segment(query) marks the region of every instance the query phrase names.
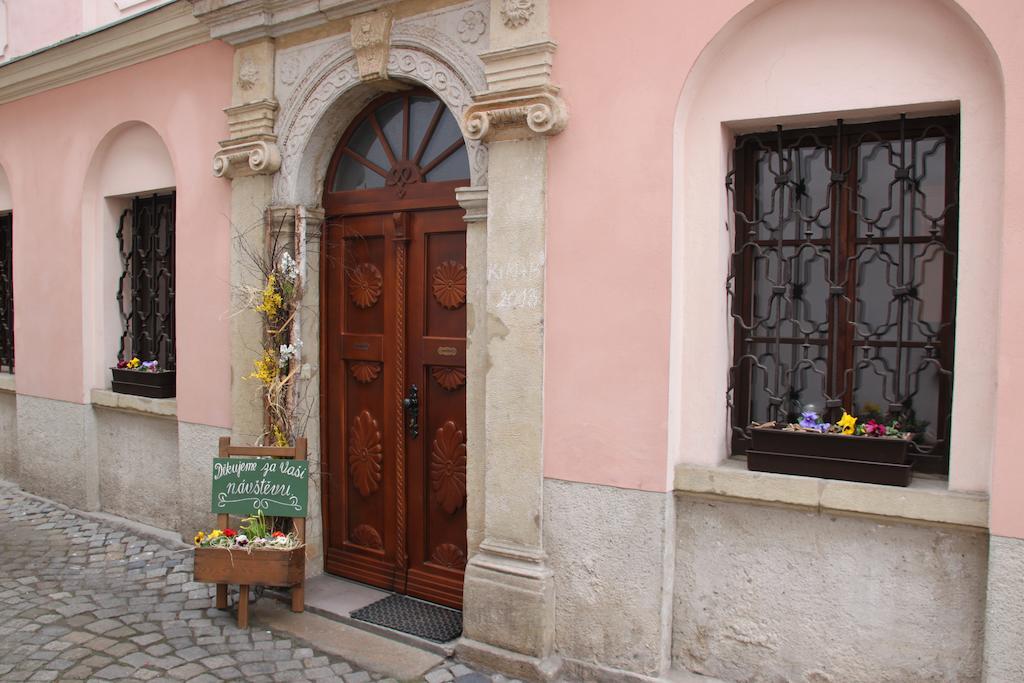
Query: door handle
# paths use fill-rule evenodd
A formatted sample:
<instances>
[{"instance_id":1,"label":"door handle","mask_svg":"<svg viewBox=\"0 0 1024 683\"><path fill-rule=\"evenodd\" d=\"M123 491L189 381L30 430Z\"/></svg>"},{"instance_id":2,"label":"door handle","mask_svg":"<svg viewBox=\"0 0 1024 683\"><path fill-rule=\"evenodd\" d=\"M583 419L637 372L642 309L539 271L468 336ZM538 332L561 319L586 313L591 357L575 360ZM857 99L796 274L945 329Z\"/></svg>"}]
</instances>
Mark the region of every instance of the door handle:
<instances>
[{"instance_id":1,"label":"door handle","mask_svg":"<svg viewBox=\"0 0 1024 683\"><path fill-rule=\"evenodd\" d=\"M419 431L419 391L417 385L413 384L409 388L407 396L403 400L407 422L406 426L410 435L414 439L418 438Z\"/></svg>"}]
</instances>

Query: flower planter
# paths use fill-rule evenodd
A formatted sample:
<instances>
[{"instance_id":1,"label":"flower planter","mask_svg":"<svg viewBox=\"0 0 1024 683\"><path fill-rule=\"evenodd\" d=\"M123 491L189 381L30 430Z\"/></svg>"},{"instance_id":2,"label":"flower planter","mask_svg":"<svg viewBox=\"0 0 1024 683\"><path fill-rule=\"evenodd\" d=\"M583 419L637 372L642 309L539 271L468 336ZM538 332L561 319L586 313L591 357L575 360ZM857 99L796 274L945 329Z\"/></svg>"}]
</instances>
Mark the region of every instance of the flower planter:
<instances>
[{"instance_id":1,"label":"flower planter","mask_svg":"<svg viewBox=\"0 0 1024 683\"><path fill-rule=\"evenodd\" d=\"M135 395L153 398L170 398L176 396L176 388L175 371L162 371L154 372L112 368L112 392Z\"/></svg>"},{"instance_id":2,"label":"flower planter","mask_svg":"<svg viewBox=\"0 0 1024 683\"><path fill-rule=\"evenodd\" d=\"M288 550L259 549L250 551L211 547L199 547L195 549L194 580L200 582L223 584L256 585L264 585L286 587L297 585L303 581L305 570L305 546L301 546Z\"/></svg>"},{"instance_id":3,"label":"flower planter","mask_svg":"<svg viewBox=\"0 0 1024 683\"><path fill-rule=\"evenodd\" d=\"M816 433L789 430L753 428L751 432L751 443L747 453L747 470L799 475L888 485L907 486L911 479L912 467L908 453L909 442L905 439Z\"/></svg>"}]
</instances>

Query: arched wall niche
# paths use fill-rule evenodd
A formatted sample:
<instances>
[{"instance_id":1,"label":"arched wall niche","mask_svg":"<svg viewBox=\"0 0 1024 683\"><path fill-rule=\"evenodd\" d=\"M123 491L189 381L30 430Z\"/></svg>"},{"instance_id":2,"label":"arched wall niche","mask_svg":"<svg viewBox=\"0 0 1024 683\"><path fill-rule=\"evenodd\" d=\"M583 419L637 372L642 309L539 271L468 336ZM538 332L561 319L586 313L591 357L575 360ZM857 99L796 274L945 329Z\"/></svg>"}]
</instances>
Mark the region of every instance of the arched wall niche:
<instances>
[{"instance_id":1,"label":"arched wall niche","mask_svg":"<svg viewBox=\"0 0 1024 683\"><path fill-rule=\"evenodd\" d=\"M349 38L345 36L308 66L283 108L277 127L283 165L275 177L274 204L299 204L311 207L320 206L324 179L331 156L342 134L355 117L368 103L382 92L380 88L360 81L355 56ZM473 95L487 89L482 63L456 46L455 42L440 32L423 26L398 24L394 27L388 66L389 77L398 83L426 87L436 94L461 123L462 114L471 103ZM486 186L487 151L485 144L467 139L467 151L469 155L473 186Z\"/></svg>"},{"instance_id":2,"label":"arched wall niche","mask_svg":"<svg viewBox=\"0 0 1024 683\"><path fill-rule=\"evenodd\" d=\"M728 457L727 374L732 352L731 322L727 312L725 286L731 242L724 181L733 137L738 133L772 129L778 122L788 126L831 123L840 116L849 121L883 119L901 113L961 113L960 234L959 265L957 332L949 488L983 492L989 485L995 393L999 247L1002 228L1004 109L1001 68L988 39L953 0L866 0L856 3L809 0L760 0L735 15L707 45L688 76L677 107L674 131L673 266L669 420L671 461L713 465Z\"/></svg>"},{"instance_id":3,"label":"arched wall niche","mask_svg":"<svg viewBox=\"0 0 1024 683\"><path fill-rule=\"evenodd\" d=\"M136 195L173 190L176 186L176 175L168 149L158 132L145 122L133 121L120 124L106 134L97 146L87 172L82 196L83 292L84 387L87 393L92 388L109 388L111 377L108 369L116 358L122 326L116 295L118 281L122 271L120 252L116 236L121 216Z\"/></svg>"},{"instance_id":4,"label":"arched wall niche","mask_svg":"<svg viewBox=\"0 0 1024 683\"><path fill-rule=\"evenodd\" d=\"M8 178L2 165L0 165L0 213L9 212L13 210L13 196Z\"/></svg>"}]
</instances>

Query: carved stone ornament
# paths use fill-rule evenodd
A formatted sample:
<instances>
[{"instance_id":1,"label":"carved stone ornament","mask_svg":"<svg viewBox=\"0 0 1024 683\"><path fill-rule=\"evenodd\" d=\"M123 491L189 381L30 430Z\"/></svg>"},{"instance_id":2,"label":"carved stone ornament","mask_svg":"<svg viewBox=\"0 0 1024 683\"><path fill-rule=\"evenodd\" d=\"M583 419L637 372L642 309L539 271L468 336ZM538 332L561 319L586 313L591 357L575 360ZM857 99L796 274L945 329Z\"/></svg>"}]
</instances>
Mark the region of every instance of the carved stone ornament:
<instances>
[{"instance_id":1,"label":"carved stone ornament","mask_svg":"<svg viewBox=\"0 0 1024 683\"><path fill-rule=\"evenodd\" d=\"M234 143L227 141L221 143L222 149L215 154L213 162L213 172L215 177L223 177L232 178L263 174L272 174L280 168L281 162L281 155L275 140L258 139Z\"/></svg>"},{"instance_id":2,"label":"carved stone ornament","mask_svg":"<svg viewBox=\"0 0 1024 683\"><path fill-rule=\"evenodd\" d=\"M542 86L513 92L502 92L480 96L475 104L467 109L464 119L464 129L468 138L482 141L521 139L542 135L555 135L564 129L568 121L568 113L557 88L553 86Z\"/></svg>"},{"instance_id":3,"label":"carved stone ornament","mask_svg":"<svg viewBox=\"0 0 1024 683\"><path fill-rule=\"evenodd\" d=\"M457 428L454 422L449 420L437 430L431 453L430 474L432 490L438 503L447 514L454 514L463 504L466 494L466 476L467 452L463 432Z\"/></svg>"},{"instance_id":4,"label":"carved stone ornament","mask_svg":"<svg viewBox=\"0 0 1024 683\"><path fill-rule=\"evenodd\" d=\"M255 87L259 76L259 69L256 63L252 58L246 57L242 61L239 67L237 80L239 87L243 90L250 90Z\"/></svg>"},{"instance_id":5,"label":"carved stone ornament","mask_svg":"<svg viewBox=\"0 0 1024 683\"><path fill-rule=\"evenodd\" d=\"M274 174L281 166L282 158L274 131L278 103L272 99L261 99L226 109L230 138L220 142L221 149L214 155L213 170L215 176L232 178L263 174Z\"/></svg>"},{"instance_id":6,"label":"carved stone ornament","mask_svg":"<svg viewBox=\"0 0 1024 683\"><path fill-rule=\"evenodd\" d=\"M387 66L389 58L391 30L394 16L392 11L384 9L352 17L351 28L351 42L356 55L360 79L367 82L386 80L388 76Z\"/></svg>"},{"instance_id":7,"label":"carved stone ornament","mask_svg":"<svg viewBox=\"0 0 1024 683\"><path fill-rule=\"evenodd\" d=\"M379 423L374 419L369 411L365 410L354 418L349 436L349 471L354 485L362 496L366 497L378 489L382 474L383 446Z\"/></svg>"},{"instance_id":8,"label":"carved stone ornament","mask_svg":"<svg viewBox=\"0 0 1024 683\"><path fill-rule=\"evenodd\" d=\"M476 44L481 36L486 32L486 19L482 12L475 10L466 10L458 24L457 29L461 41L470 44Z\"/></svg>"},{"instance_id":9,"label":"carved stone ornament","mask_svg":"<svg viewBox=\"0 0 1024 683\"><path fill-rule=\"evenodd\" d=\"M535 10L535 4L534 0L502 0L501 16L505 25L510 28L518 28L528 23Z\"/></svg>"}]
</instances>

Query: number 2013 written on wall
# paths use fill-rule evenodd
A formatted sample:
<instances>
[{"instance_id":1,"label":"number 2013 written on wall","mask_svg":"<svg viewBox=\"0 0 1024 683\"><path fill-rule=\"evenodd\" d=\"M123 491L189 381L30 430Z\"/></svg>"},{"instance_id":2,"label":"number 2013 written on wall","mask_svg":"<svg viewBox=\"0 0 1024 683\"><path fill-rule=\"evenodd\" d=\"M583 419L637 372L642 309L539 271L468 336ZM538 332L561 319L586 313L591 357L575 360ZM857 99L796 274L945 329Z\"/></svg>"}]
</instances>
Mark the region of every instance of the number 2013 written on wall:
<instances>
[{"instance_id":1,"label":"number 2013 written on wall","mask_svg":"<svg viewBox=\"0 0 1024 683\"><path fill-rule=\"evenodd\" d=\"M307 513L308 485L308 464L304 461L262 458L222 458L214 460L212 483L212 512L217 513L248 515L261 511L268 516L304 517Z\"/></svg>"}]
</instances>

